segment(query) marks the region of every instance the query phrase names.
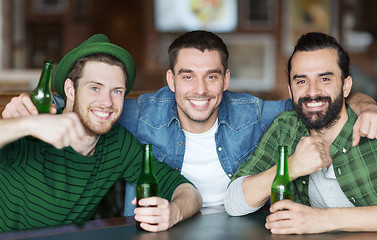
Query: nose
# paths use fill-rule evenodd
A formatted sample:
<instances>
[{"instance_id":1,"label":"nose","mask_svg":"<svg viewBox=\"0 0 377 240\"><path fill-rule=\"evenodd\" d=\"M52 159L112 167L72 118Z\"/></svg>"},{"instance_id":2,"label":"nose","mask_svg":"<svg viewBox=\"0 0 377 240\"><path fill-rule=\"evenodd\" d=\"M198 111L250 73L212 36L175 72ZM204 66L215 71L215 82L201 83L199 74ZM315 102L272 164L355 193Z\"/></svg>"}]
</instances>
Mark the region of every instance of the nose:
<instances>
[{"instance_id":1,"label":"nose","mask_svg":"<svg viewBox=\"0 0 377 240\"><path fill-rule=\"evenodd\" d=\"M204 79L199 79L196 81L196 85L194 90L196 94L204 95L205 94L208 92L208 88L207 84L208 84L206 80Z\"/></svg>"},{"instance_id":2,"label":"nose","mask_svg":"<svg viewBox=\"0 0 377 240\"><path fill-rule=\"evenodd\" d=\"M104 107L108 107L112 106L112 98L110 93L103 93L99 98L98 96L98 101L100 105L100 106Z\"/></svg>"},{"instance_id":3,"label":"nose","mask_svg":"<svg viewBox=\"0 0 377 240\"><path fill-rule=\"evenodd\" d=\"M321 91L321 89L319 87L319 83L316 81L309 81L307 92L307 95L312 97L320 95Z\"/></svg>"}]
</instances>

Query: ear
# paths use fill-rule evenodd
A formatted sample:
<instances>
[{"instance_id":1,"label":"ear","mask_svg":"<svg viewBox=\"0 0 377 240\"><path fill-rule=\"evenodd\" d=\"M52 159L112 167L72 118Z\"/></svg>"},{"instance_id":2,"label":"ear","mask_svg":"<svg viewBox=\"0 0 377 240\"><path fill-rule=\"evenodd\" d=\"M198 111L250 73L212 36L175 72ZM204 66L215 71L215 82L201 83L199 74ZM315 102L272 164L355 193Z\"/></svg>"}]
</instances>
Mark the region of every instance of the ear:
<instances>
[{"instance_id":1,"label":"ear","mask_svg":"<svg viewBox=\"0 0 377 240\"><path fill-rule=\"evenodd\" d=\"M351 91L353 83L352 78L353 77L349 76L344 80L343 87L343 92L344 98L348 97Z\"/></svg>"},{"instance_id":2,"label":"ear","mask_svg":"<svg viewBox=\"0 0 377 240\"><path fill-rule=\"evenodd\" d=\"M225 73L224 80L224 84L223 91L226 91L228 89L230 82L230 71L228 68Z\"/></svg>"},{"instance_id":3,"label":"ear","mask_svg":"<svg viewBox=\"0 0 377 240\"><path fill-rule=\"evenodd\" d=\"M64 89L67 100L67 101L74 102L75 96L75 92L74 85L73 81L69 78L67 78L64 84Z\"/></svg>"},{"instance_id":4,"label":"ear","mask_svg":"<svg viewBox=\"0 0 377 240\"><path fill-rule=\"evenodd\" d=\"M174 72L173 74L172 70L169 69L166 73L166 77L167 83L169 87L172 92L175 92L175 87L174 80L175 82L174 76Z\"/></svg>"},{"instance_id":5,"label":"ear","mask_svg":"<svg viewBox=\"0 0 377 240\"><path fill-rule=\"evenodd\" d=\"M289 95L291 99L293 99L292 95L291 86L288 84L287 86Z\"/></svg>"}]
</instances>

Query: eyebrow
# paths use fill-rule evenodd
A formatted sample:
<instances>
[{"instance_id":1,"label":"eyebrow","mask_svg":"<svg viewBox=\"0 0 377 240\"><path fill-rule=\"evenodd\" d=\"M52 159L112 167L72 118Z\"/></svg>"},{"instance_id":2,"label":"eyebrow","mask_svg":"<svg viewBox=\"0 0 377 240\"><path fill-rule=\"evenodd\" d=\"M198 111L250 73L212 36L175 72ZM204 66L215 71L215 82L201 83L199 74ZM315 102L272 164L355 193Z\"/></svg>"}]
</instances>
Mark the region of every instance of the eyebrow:
<instances>
[{"instance_id":1,"label":"eyebrow","mask_svg":"<svg viewBox=\"0 0 377 240\"><path fill-rule=\"evenodd\" d=\"M333 72L327 71L328 72L324 72L317 74L317 75L321 77L322 76L333 76L334 74ZM308 76L304 74L301 75L297 74L295 75L294 75L292 79L294 80L300 78L304 78Z\"/></svg>"},{"instance_id":2,"label":"eyebrow","mask_svg":"<svg viewBox=\"0 0 377 240\"><path fill-rule=\"evenodd\" d=\"M85 84L87 85L94 84L101 86L104 86L104 84L100 82L94 81L89 81ZM114 90L118 90L121 89L122 90L126 90L126 87L122 87L124 86L120 87L116 87L112 89Z\"/></svg>"},{"instance_id":3,"label":"eyebrow","mask_svg":"<svg viewBox=\"0 0 377 240\"><path fill-rule=\"evenodd\" d=\"M294 75L292 79L294 80L298 78L304 78L307 76L305 75L301 75L295 74L297 75Z\"/></svg>"},{"instance_id":4,"label":"eyebrow","mask_svg":"<svg viewBox=\"0 0 377 240\"><path fill-rule=\"evenodd\" d=\"M194 72L192 70L188 69L180 69L178 72L178 74L187 73L189 73Z\"/></svg>"},{"instance_id":5,"label":"eyebrow","mask_svg":"<svg viewBox=\"0 0 377 240\"><path fill-rule=\"evenodd\" d=\"M208 74L213 73L223 74L221 73L223 72L219 69L211 69L207 71ZM190 73L194 72L190 69L180 69L178 72L178 74L186 73Z\"/></svg>"},{"instance_id":6,"label":"eyebrow","mask_svg":"<svg viewBox=\"0 0 377 240\"><path fill-rule=\"evenodd\" d=\"M327 71L329 72L324 72L317 75L319 76L333 76L334 74L335 73L331 72Z\"/></svg>"},{"instance_id":7,"label":"eyebrow","mask_svg":"<svg viewBox=\"0 0 377 240\"><path fill-rule=\"evenodd\" d=\"M101 86L105 85L103 83L96 81L89 81L85 83L85 85L96 84Z\"/></svg>"}]
</instances>

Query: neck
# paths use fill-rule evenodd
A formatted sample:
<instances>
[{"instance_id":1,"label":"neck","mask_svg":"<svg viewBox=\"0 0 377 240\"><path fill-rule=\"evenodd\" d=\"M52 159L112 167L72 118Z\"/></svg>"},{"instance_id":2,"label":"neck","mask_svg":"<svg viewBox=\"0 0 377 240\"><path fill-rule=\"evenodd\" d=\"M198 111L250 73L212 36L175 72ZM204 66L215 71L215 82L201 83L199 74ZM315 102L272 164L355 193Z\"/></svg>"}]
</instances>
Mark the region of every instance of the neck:
<instances>
[{"instance_id":1,"label":"neck","mask_svg":"<svg viewBox=\"0 0 377 240\"><path fill-rule=\"evenodd\" d=\"M217 114L213 114L208 120L202 122L190 120L179 118L181 126L184 131L196 134L202 133L206 132L213 127L216 122L217 118Z\"/></svg>"},{"instance_id":2,"label":"neck","mask_svg":"<svg viewBox=\"0 0 377 240\"><path fill-rule=\"evenodd\" d=\"M96 134L94 134L87 129L85 130L85 134L82 140L79 144L74 144L70 146L78 153L85 156L90 156L94 154L96 145L100 137L100 135ZM72 112L71 108L66 107L63 111L63 113L65 113Z\"/></svg>"},{"instance_id":3,"label":"neck","mask_svg":"<svg viewBox=\"0 0 377 240\"><path fill-rule=\"evenodd\" d=\"M84 156L90 156L94 154L96 145L98 141L100 136L90 136L86 135L83 139L80 144L72 145L71 146L76 152Z\"/></svg>"}]
</instances>

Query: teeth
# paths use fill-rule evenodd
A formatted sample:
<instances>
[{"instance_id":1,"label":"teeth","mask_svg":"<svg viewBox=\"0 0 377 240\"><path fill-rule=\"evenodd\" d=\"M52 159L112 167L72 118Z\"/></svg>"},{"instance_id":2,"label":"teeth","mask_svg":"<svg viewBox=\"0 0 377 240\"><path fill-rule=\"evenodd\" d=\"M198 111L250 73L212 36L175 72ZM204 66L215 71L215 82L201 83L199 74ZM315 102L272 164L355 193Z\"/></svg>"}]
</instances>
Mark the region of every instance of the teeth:
<instances>
[{"instance_id":1,"label":"teeth","mask_svg":"<svg viewBox=\"0 0 377 240\"><path fill-rule=\"evenodd\" d=\"M203 106L208 103L208 100L190 100L190 102L197 106Z\"/></svg>"},{"instance_id":2,"label":"teeth","mask_svg":"<svg viewBox=\"0 0 377 240\"><path fill-rule=\"evenodd\" d=\"M108 117L110 114L111 113L101 112L94 112L97 116L102 117Z\"/></svg>"},{"instance_id":3,"label":"teeth","mask_svg":"<svg viewBox=\"0 0 377 240\"><path fill-rule=\"evenodd\" d=\"M324 105L326 103L320 102L314 102L310 103L307 103L307 106L311 107L315 107Z\"/></svg>"}]
</instances>

